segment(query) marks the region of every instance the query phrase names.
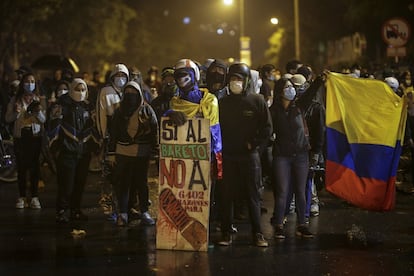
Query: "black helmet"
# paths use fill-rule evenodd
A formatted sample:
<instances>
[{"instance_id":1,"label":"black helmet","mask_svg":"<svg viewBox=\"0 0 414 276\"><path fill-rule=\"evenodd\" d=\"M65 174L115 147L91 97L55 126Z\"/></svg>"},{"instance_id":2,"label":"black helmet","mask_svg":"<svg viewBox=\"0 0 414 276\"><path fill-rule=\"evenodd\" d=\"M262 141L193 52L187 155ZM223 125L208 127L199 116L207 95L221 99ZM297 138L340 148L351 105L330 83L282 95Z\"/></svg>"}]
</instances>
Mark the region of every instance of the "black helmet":
<instances>
[{"instance_id":1,"label":"black helmet","mask_svg":"<svg viewBox=\"0 0 414 276\"><path fill-rule=\"evenodd\" d=\"M227 74L227 83L231 82L230 81L230 77L233 76L237 76L241 78L246 81L249 81L250 77L250 67L243 63L235 63L231 65L230 64L229 71Z\"/></svg>"},{"instance_id":2,"label":"black helmet","mask_svg":"<svg viewBox=\"0 0 414 276\"><path fill-rule=\"evenodd\" d=\"M230 66L228 71L226 83L229 84L231 76L237 76L243 79L243 92L245 92L246 91L251 78L250 73L250 69L246 64L242 63L237 63L230 65Z\"/></svg>"}]
</instances>

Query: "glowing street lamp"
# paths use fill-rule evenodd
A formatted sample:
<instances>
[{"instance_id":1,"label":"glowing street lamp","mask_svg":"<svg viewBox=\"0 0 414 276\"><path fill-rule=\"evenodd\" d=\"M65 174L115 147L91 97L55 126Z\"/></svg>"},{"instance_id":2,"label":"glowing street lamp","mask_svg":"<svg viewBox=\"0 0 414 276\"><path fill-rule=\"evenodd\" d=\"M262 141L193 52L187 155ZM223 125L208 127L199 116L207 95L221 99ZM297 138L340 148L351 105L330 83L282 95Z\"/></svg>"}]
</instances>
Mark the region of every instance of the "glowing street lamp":
<instances>
[{"instance_id":1,"label":"glowing street lamp","mask_svg":"<svg viewBox=\"0 0 414 276\"><path fill-rule=\"evenodd\" d=\"M279 21L278 22L278 18L272 17L270 20L271 24L274 25L278 25Z\"/></svg>"}]
</instances>

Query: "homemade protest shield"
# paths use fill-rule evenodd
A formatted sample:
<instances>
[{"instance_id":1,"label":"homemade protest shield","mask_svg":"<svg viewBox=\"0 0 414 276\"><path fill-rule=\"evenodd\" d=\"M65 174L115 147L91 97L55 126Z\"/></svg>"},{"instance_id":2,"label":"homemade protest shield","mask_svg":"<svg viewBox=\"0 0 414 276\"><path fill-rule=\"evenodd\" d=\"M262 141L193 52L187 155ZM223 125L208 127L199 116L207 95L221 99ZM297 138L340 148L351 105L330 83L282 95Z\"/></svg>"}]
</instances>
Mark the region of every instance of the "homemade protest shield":
<instances>
[{"instance_id":1,"label":"homemade protest shield","mask_svg":"<svg viewBox=\"0 0 414 276\"><path fill-rule=\"evenodd\" d=\"M156 245L157 249L164 249L198 251L207 251L208 245L209 211L210 203L210 127L209 120L199 118L189 119L183 126L177 126L167 118L162 118L160 126L159 194L159 207L157 225Z\"/></svg>"}]
</instances>

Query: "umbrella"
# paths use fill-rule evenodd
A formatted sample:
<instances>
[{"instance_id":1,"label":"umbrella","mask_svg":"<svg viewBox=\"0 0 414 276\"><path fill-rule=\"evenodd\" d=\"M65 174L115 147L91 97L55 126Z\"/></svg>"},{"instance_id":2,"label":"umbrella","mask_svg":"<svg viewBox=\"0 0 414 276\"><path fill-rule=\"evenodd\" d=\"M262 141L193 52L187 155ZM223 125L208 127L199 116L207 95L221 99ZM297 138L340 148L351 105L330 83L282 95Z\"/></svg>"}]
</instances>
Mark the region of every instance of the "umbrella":
<instances>
[{"instance_id":1,"label":"umbrella","mask_svg":"<svg viewBox=\"0 0 414 276\"><path fill-rule=\"evenodd\" d=\"M40 57L32 63L31 67L34 69L43 70L53 70L51 71L58 69L70 69L76 73L79 72L79 68L72 58L65 57L58 55L45 55Z\"/></svg>"}]
</instances>

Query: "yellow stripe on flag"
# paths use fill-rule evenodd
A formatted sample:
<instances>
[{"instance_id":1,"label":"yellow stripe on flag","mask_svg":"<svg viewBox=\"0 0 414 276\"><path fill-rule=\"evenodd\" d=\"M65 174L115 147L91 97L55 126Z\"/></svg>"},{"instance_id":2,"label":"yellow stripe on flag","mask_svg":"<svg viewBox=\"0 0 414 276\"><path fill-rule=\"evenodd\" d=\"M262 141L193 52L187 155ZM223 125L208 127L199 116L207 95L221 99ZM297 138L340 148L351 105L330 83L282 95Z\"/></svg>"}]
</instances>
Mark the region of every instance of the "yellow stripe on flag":
<instances>
[{"instance_id":1,"label":"yellow stripe on flag","mask_svg":"<svg viewBox=\"0 0 414 276\"><path fill-rule=\"evenodd\" d=\"M397 140L401 140L406 120L401 117L406 115L404 99L395 94L393 90L383 81L371 79L361 79L337 73L328 73L326 85L327 89L326 102L327 106L326 113L326 125L346 135L349 143L374 144L394 147Z\"/></svg>"}]
</instances>

